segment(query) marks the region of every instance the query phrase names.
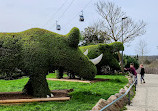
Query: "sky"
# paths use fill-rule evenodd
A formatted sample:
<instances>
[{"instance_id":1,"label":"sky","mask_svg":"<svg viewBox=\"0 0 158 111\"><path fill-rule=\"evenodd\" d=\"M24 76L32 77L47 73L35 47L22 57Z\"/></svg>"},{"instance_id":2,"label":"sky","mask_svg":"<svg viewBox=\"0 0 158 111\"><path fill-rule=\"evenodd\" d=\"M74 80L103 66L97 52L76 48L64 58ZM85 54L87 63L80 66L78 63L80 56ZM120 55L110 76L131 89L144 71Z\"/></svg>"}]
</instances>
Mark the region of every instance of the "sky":
<instances>
[{"instance_id":1,"label":"sky","mask_svg":"<svg viewBox=\"0 0 158 111\"><path fill-rule=\"evenodd\" d=\"M96 5L95 5L99 0L0 0L0 32L18 32L26 30L32 28L42 28L61 34L66 34L74 27L78 27L81 31L88 26L92 25L93 23L97 21L101 18L98 14L96 10ZM158 55L158 39L157 34L158 16L157 12L158 8L158 0L101 0L99 1L103 1L108 2L108 1L113 2L117 5L121 7L122 7L122 11L126 12L126 15L130 17L136 22L140 20L141 20L145 21L147 25L146 28L146 33L142 36L138 37L129 44L125 45L125 49L124 53L128 55L134 55L138 54L135 50L137 47L137 45L141 39L146 41L147 45L148 53L145 54L148 55ZM85 21L83 22L79 22L79 15L81 14L81 10L83 10ZM61 26L61 30L59 31L56 30L56 19Z\"/></svg>"}]
</instances>

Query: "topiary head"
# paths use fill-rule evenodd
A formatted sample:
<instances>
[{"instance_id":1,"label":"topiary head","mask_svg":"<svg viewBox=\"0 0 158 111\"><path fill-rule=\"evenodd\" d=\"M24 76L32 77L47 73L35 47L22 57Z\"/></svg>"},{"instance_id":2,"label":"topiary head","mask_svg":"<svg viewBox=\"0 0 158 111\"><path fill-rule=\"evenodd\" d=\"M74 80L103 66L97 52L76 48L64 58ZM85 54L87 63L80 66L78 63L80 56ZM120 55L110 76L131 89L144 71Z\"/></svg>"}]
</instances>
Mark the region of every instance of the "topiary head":
<instances>
[{"instance_id":1,"label":"topiary head","mask_svg":"<svg viewBox=\"0 0 158 111\"><path fill-rule=\"evenodd\" d=\"M80 78L87 79L93 79L95 76L97 72L96 66L92 63L88 57L84 55L78 47L79 40L80 34L79 30L78 28L74 28L65 36L66 40L65 42L65 39L59 44L60 50L57 50L55 54L57 55L55 59L54 57L55 63L54 65L59 67L63 69L65 71L67 71L76 75L80 77ZM92 61L96 63L96 60L92 60ZM63 39L62 37L61 39ZM62 43L62 47L61 45ZM59 40L58 41L59 43Z\"/></svg>"},{"instance_id":2,"label":"topiary head","mask_svg":"<svg viewBox=\"0 0 158 111\"><path fill-rule=\"evenodd\" d=\"M123 43L119 42L114 42L108 45L112 47L112 50L113 52L124 51L124 48Z\"/></svg>"},{"instance_id":3,"label":"topiary head","mask_svg":"<svg viewBox=\"0 0 158 111\"><path fill-rule=\"evenodd\" d=\"M110 66L111 69L118 70L120 69L119 63L115 56L115 52L116 52L120 51L124 49L123 44L119 42L113 42L115 43L107 44L99 44L95 45L83 46L79 48L83 51L85 51L87 48L89 51L88 57L90 58L94 58L98 56L103 53L103 55L102 59L99 64L96 65L98 72L98 74L102 72L99 71L102 69L102 66Z\"/></svg>"}]
</instances>

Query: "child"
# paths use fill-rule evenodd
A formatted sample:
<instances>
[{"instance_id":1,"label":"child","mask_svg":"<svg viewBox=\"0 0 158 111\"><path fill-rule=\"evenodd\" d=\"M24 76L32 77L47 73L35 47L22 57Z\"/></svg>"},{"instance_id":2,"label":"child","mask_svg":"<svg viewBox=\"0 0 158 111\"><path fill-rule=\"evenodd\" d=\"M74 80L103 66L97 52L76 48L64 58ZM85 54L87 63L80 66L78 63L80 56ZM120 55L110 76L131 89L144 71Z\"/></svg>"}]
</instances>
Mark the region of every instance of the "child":
<instances>
[{"instance_id":1,"label":"child","mask_svg":"<svg viewBox=\"0 0 158 111\"><path fill-rule=\"evenodd\" d=\"M137 83L137 72L136 71L133 63L130 63L130 68L124 68L124 70L129 71L134 75L136 80L136 85Z\"/></svg>"},{"instance_id":2,"label":"child","mask_svg":"<svg viewBox=\"0 0 158 111\"><path fill-rule=\"evenodd\" d=\"M142 83L142 79L144 84L145 82L144 78L145 70L143 66L143 64L140 65L141 71L140 70L141 78L141 85Z\"/></svg>"}]
</instances>

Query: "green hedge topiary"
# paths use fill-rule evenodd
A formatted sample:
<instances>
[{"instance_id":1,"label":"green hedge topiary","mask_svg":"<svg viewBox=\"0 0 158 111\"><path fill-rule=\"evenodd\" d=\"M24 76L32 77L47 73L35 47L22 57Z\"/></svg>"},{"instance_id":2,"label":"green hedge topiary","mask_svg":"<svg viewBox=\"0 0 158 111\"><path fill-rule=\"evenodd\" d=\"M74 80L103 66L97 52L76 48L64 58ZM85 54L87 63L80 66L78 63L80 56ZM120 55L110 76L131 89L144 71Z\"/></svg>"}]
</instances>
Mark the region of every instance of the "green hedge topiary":
<instances>
[{"instance_id":1,"label":"green hedge topiary","mask_svg":"<svg viewBox=\"0 0 158 111\"><path fill-rule=\"evenodd\" d=\"M32 95L36 97L46 97L46 95L50 95L50 93L46 79L46 75L50 72L55 70L56 69L61 69L69 72L79 76L80 77L84 79L92 79L94 78L97 71L95 65L91 62L89 60L81 51L78 47L79 39L79 29L77 28L73 28L68 35L61 35L42 29L37 28L33 28L31 29L17 33L0 33L0 45L2 50L0 50L0 71L5 72L12 71L16 68L20 69L23 72L27 74L30 78L28 82L25 86L22 92Z\"/></svg>"},{"instance_id":2,"label":"green hedge topiary","mask_svg":"<svg viewBox=\"0 0 158 111\"><path fill-rule=\"evenodd\" d=\"M102 53L103 53L103 57L100 63L96 65L98 73L96 74L102 74L101 70L103 66L108 66L113 70L119 70L120 68L119 62L118 61L115 56L115 52L117 52L123 50L124 50L123 44L119 42L113 42L115 43L107 44L101 44L95 45L83 46L79 48L83 51L81 52L83 52L88 49L88 51L89 51L87 56L91 59L96 57Z\"/></svg>"}]
</instances>

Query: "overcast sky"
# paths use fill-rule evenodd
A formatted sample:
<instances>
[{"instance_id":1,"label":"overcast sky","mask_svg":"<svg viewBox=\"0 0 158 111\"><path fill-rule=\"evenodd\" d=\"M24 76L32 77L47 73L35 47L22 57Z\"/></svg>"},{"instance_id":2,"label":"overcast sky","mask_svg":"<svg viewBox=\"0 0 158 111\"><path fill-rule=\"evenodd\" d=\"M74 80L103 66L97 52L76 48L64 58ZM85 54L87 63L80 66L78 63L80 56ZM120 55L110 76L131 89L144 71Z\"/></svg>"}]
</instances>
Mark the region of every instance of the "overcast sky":
<instances>
[{"instance_id":1,"label":"overcast sky","mask_svg":"<svg viewBox=\"0 0 158 111\"><path fill-rule=\"evenodd\" d=\"M100 17L97 13L95 3L100 0L97 0L0 0L0 32L18 32L26 30L30 28L39 27L37 28L42 28L55 32L62 34L66 34L70 31L72 27L77 27L81 30L93 24L93 22L97 21ZM144 20L147 24L146 30L146 34L142 36L137 38L129 44L127 44L131 46L125 46L125 54L129 55L133 55L138 54L135 52L136 46L136 45L140 39L142 39L146 40L148 48L149 53L146 55L158 55L158 50L156 46L158 46L158 26L157 28L158 22L158 0L101 0L102 1L112 1L116 4L121 7L124 12L135 21ZM79 15L81 14L81 10L85 11L84 12L85 22L79 22ZM59 21L58 22L61 26L62 29L58 32L55 28L55 23L57 19Z\"/></svg>"}]
</instances>

